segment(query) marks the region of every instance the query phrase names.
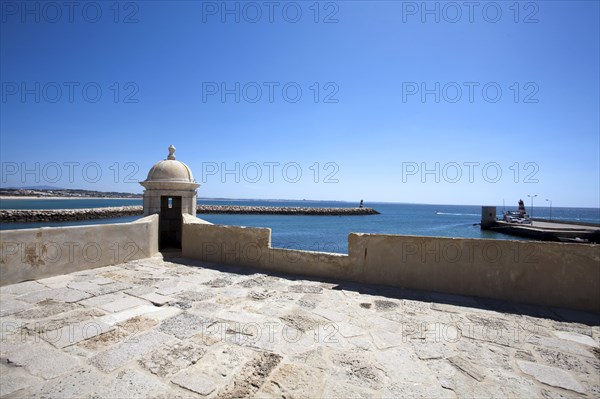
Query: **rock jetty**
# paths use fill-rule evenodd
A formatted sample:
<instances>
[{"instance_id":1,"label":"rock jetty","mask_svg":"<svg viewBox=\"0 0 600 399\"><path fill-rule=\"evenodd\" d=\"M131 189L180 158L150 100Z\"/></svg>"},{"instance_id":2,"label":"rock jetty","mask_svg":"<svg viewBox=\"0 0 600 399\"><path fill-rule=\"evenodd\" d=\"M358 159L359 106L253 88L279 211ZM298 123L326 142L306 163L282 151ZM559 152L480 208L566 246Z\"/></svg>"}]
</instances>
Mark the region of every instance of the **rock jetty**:
<instances>
[{"instance_id":1,"label":"rock jetty","mask_svg":"<svg viewBox=\"0 0 600 399\"><path fill-rule=\"evenodd\" d=\"M73 209L28 210L0 210L0 222L5 223L18 222L49 222L72 221L122 217L127 216L143 215L143 210L141 206L123 206L121 207L89 208Z\"/></svg>"},{"instance_id":2,"label":"rock jetty","mask_svg":"<svg viewBox=\"0 0 600 399\"><path fill-rule=\"evenodd\" d=\"M42 210L0 210L0 222L5 223L73 221L143 215L143 206L123 206L118 207ZM327 208L305 207L282 207L248 206L208 205L200 205L197 209L197 214L252 214L275 215L307 215L340 216L372 215L380 213L372 208Z\"/></svg>"}]
</instances>

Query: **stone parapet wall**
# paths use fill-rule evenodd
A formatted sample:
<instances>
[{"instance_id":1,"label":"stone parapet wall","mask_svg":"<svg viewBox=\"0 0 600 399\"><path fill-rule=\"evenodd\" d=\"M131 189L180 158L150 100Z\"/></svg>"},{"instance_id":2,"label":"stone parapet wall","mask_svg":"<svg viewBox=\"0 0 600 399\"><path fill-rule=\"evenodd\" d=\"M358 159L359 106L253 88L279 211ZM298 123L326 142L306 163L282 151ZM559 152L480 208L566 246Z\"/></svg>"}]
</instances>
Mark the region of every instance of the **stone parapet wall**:
<instances>
[{"instance_id":1,"label":"stone parapet wall","mask_svg":"<svg viewBox=\"0 0 600 399\"><path fill-rule=\"evenodd\" d=\"M271 229L203 224L195 223L190 218L184 217L182 252L183 257L210 262L255 267L277 272L384 285L451 294L475 296L529 304L585 310L600 313L600 245L542 242L431 237L353 233L349 235L349 254L340 254L271 248Z\"/></svg>"},{"instance_id":2,"label":"stone parapet wall","mask_svg":"<svg viewBox=\"0 0 600 399\"><path fill-rule=\"evenodd\" d=\"M131 260L147 258L158 253L158 215L153 215L128 223L28 229L0 231L0 286L65 274L88 269L122 263Z\"/></svg>"}]
</instances>

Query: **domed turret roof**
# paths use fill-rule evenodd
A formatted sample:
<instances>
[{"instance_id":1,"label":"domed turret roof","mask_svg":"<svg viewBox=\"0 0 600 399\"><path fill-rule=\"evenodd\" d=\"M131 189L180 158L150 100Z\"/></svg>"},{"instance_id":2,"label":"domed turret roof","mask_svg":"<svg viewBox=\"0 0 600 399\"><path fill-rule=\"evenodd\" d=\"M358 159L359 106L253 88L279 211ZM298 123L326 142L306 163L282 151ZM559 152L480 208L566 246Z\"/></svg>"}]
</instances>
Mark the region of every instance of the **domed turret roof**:
<instances>
[{"instance_id":1,"label":"domed turret roof","mask_svg":"<svg viewBox=\"0 0 600 399\"><path fill-rule=\"evenodd\" d=\"M146 182L178 182L193 183L194 181L191 169L183 162L176 160L174 153L176 149L172 144L169 148L169 154L166 160L162 160L156 163L150 170L147 177Z\"/></svg>"}]
</instances>

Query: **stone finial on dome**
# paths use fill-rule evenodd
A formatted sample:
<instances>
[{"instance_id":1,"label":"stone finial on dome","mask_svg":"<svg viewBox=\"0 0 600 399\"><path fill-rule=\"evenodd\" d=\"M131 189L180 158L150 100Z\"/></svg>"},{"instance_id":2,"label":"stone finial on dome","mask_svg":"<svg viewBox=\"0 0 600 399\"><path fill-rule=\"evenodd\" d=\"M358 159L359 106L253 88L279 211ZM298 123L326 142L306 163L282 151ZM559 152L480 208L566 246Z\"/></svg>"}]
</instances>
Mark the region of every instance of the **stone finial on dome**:
<instances>
[{"instance_id":1,"label":"stone finial on dome","mask_svg":"<svg viewBox=\"0 0 600 399\"><path fill-rule=\"evenodd\" d=\"M176 158L174 154L176 150L176 148L172 145L170 145L168 149L169 153L168 157L166 158L169 160L175 160Z\"/></svg>"}]
</instances>

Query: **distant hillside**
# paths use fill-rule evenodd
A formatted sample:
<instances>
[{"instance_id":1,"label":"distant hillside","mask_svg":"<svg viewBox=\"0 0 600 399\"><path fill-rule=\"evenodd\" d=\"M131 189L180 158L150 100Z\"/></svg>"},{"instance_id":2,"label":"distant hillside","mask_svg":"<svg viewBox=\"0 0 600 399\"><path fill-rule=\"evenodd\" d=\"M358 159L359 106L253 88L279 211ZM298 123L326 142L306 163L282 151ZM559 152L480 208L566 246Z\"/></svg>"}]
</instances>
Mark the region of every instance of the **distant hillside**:
<instances>
[{"instance_id":1,"label":"distant hillside","mask_svg":"<svg viewBox=\"0 0 600 399\"><path fill-rule=\"evenodd\" d=\"M0 188L0 196L29 197L45 197L49 198L54 197L62 197L85 198L93 197L106 198L142 198L142 194L138 194L118 192L106 192L77 189L64 189L50 188L52 189L38 188L33 189L27 188Z\"/></svg>"}]
</instances>

